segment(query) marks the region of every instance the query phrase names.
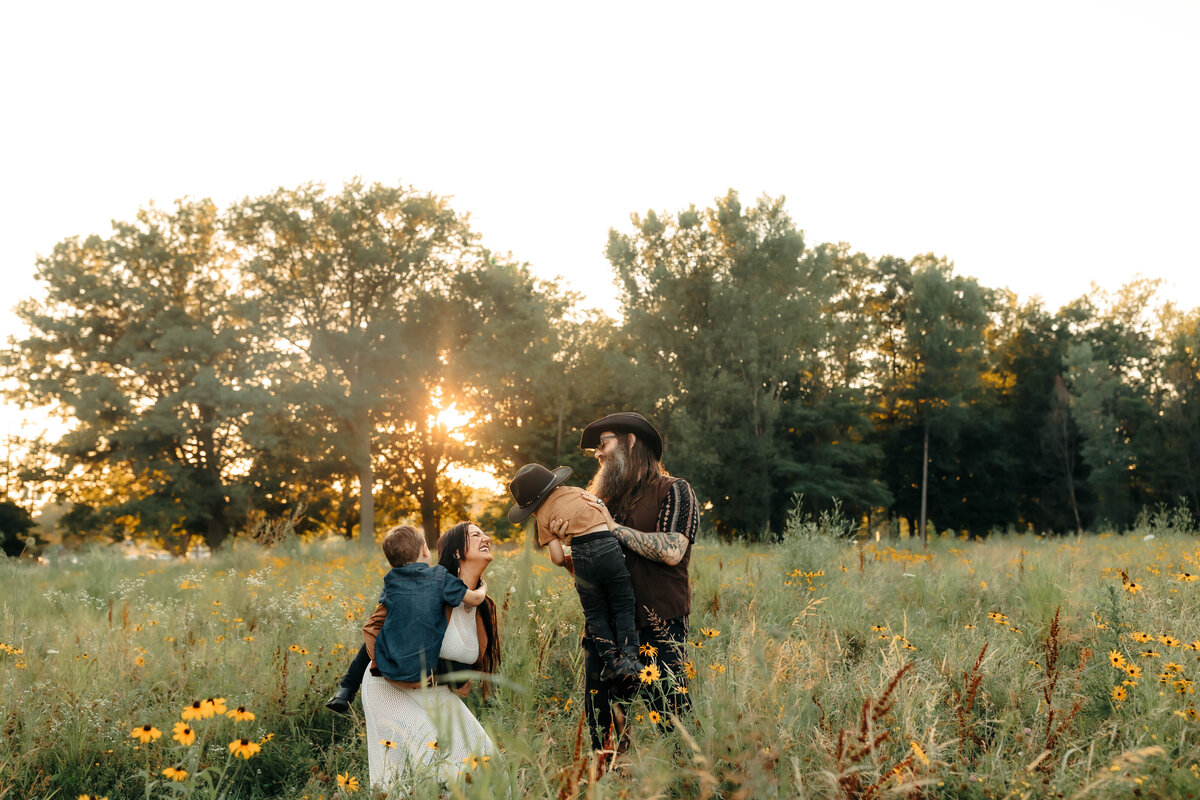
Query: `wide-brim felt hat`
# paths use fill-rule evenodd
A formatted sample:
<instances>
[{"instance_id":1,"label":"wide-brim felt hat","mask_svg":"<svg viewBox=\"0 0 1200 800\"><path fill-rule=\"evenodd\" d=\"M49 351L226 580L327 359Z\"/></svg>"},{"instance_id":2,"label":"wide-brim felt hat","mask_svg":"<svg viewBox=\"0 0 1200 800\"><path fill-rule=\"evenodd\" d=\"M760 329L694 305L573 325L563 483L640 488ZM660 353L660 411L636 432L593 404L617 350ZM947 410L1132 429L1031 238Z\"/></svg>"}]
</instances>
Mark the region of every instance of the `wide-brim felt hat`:
<instances>
[{"instance_id":1,"label":"wide-brim felt hat","mask_svg":"<svg viewBox=\"0 0 1200 800\"><path fill-rule=\"evenodd\" d=\"M567 466L560 466L552 471L539 464L527 464L520 469L509 484L509 492L517 502L507 513L508 520L515 525L522 522L539 507L552 491L564 483L572 475L572 469Z\"/></svg>"},{"instance_id":2,"label":"wide-brim felt hat","mask_svg":"<svg viewBox=\"0 0 1200 800\"><path fill-rule=\"evenodd\" d=\"M633 433L650 447L656 459L661 460L663 451L663 444L661 436L655 427L641 414L634 412L617 412L589 423L583 431L580 442L580 449L591 449L600 445L599 438L603 431L628 432Z\"/></svg>"}]
</instances>

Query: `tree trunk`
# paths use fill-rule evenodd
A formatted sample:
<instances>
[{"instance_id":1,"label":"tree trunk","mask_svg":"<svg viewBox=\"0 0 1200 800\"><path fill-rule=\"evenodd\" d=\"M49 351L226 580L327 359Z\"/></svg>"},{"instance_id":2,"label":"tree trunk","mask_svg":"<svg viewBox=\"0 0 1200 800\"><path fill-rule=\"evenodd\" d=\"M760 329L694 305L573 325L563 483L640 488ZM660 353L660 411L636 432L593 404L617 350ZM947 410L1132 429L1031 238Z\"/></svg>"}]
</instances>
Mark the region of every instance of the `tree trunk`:
<instances>
[{"instance_id":1,"label":"tree trunk","mask_svg":"<svg viewBox=\"0 0 1200 800\"><path fill-rule=\"evenodd\" d=\"M374 520L374 505L373 490L374 480L371 447L370 411L362 408L355 416L352 426L352 432L355 444L355 458L358 474L360 502L359 523L359 540L364 549L373 549L375 543Z\"/></svg>"},{"instance_id":2,"label":"tree trunk","mask_svg":"<svg viewBox=\"0 0 1200 800\"><path fill-rule=\"evenodd\" d=\"M426 441L421 478L419 504L422 524L427 542L432 553L436 551L437 542L440 535L440 501L437 480L440 469L443 446L431 439Z\"/></svg>"},{"instance_id":3,"label":"tree trunk","mask_svg":"<svg viewBox=\"0 0 1200 800\"><path fill-rule=\"evenodd\" d=\"M927 501L928 479L929 449L929 422L927 418L924 427L923 461L922 468L922 481L920 515L920 531L923 542L923 547L927 547Z\"/></svg>"}]
</instances>

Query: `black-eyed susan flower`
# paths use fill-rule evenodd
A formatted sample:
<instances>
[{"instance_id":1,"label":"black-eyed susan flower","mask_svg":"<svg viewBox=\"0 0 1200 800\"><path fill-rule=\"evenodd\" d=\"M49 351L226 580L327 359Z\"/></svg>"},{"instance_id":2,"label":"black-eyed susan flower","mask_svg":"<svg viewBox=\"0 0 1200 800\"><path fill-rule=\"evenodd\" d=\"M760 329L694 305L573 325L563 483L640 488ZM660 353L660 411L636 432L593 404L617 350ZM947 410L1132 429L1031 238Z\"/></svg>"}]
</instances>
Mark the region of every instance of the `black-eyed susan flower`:
<instances>
[{"instance_id":1,"label":"black-eyed susan flower","mask_svg":"<svg viewBox=\"0 0 1200 800\"><path fill-rule=\"evenodd\" d=\"M1180 678L1172 682L1178 694L1194 694L1194 682L1185 678Z\"/></svg>"},{"instance_id":2,"label":"black-eyed susan flower","mask_svg":"<svg viewBox=\"0 0 1200 800\"><path fill-rule=\"evenodd\" d=\"M1127 663L1123 668L1130 677L1135 680L1141 677L1143 671L1141 667L1131 663Z\"/></svg>"},{"instance_id":3,"label":"black-eyed susan flower","mask_svg":"<svg viewBox=\"0 0 1200 800\"><path fill-rule=\"evenodd\" d=\"M162 731L151 725L145 725L131 730L130 737L139 739L143 743L147 743L159 739L162 735Z\"/></svg>"},{"instance_id":4,"label":"black-eyed susan flower","mask_svg":"<svg viewBox=\"0 0 1200 800\"><path fill-rule=\"evenodd\" d=\"M203 701L195 700L189 705L183 708L181 712L181 718L186 721L197 719L204 719L213 715L205 712L209 710Z\"/></svg>"},{"instance_id":5,"label":"black-eyed susan flower","mask_svg":"<svg viewBox=\"0 0 1200 800\"><path fill-rule=\"evenodd\" d=\"M688 680L696 679L697 672L693 661L689 660L684 662L683 668L684 666L685 675Z\"/></svg>"},{"instance_id":6,"label":"black-eyed susan flower","mask_svg":"<svg viewBox=\"0 0 1200 800\"><path fill-rule=\"evenodd\" d=\"M1027 663L1039 670L1043 669L1039 662L1032 660L1027 660Z\"/></svg>"},{"instance_id":7,"label":"black-eyed susan flower","mask_svg":"<svg viewBox=\"0 0 1200 800\"><path fill-rule=\"evenodd\" d=\"M168 767L162 771L162 775L175 782L182 782L186 780L189 774L186 770L180 767Z\"/></svg>"},{"instance_id":8,"label":"black-eyed susan flower","mask_svg":"<svg viewBox=\"0 0 1200 800\"><path fill-rule=\"evenodd\" d=\"M261 745L246 738L242 738L229 743L228 748L235 757L241 757L246 761L261 751Z\"/></svg>"},{"instance_id":9,"label":"black-eyed susan flower","mask_svg":"<svg viewBox=\"0 0 1200 800\"><path fill-rule=\"evenodd\" d=\"M173 739L177 741L184 746L189 746L195 741L196 735L194 731L184 722L175 722L173 730Z\"/></svg>"},{"instance_id":10,"label":"black-eyed susan flower","mask_svg":"<svg viewBox=\"0 0 1200 800\"><path fill-rule=\"evenodd\" d=\"M1110 693L1111 699L1117 702L1122 702L1126 700L1128 696L1128 692L1124 686L1115 686Z\"/></svg>"},{"instance_id":11,"label":"black-eyed susan flower","mask_svg":"<svg viewBox=\"0 0 1200 800\"><path fill-rule=\"evenodd\" d=\"M1197 640L1183 645L1183 649L1193 651L1200 651L1200 640Z\"/></svg>"},{"instance_id":12,"label":"black-eyed susan flower","mask_svg":"<svg viewBox=\"0 0 1200 800\"><path fill-rule=\"evenodd\" d=\"M1168 634L1158 635L1157 640L1162 644L1169 647L1179 647L1183 642Z\"/></svg>"},{"instance_id":13,"label":"black-eyed susan flower","mask_svg":"<svg viewBox=\"0 0 1200 800\"><path fill-rule=\"evenodd\" d=\"M726 669L725 665L722 663L717 663L713 664L708 664L709 668L716 674L723 674Z\"/></svg>"},{"instance_id":14,"label":"black-eyed susan flower","mask_svg":"<svg viewBox=\"0 0 1200 800\"><path fill-rule=\"evenodd\" d=\"M656 710L651 710L648 714L648 719L652 724L657 725L661 724L662 720L661 714Z\"/></svg>"},{"instance_id":15,"label":"black-eyed susan flower","mask_svg":"<svg viewBox=\"0 0 1200 800\"><path fill-rule=\"evenodd\" d=\"M1116 650L1111 650L1108 654L1112 667L1117 668L1124 668L1127 662L1123 654Z\"/></svg>"},{"instance_id":16,"label":"black-eyed susan flower","mask_svg":"<svg viewBox=\"0 0 1200 800\"><path fill-rule=\"evenodd\" d=\"M1143 591L1143 587L1139 584L1133 581L1131 581L1123 586L1124 590L1131 594L1135 595Z\"/></svg>"},{"instance_id":17,"label":"black-eyed susan flower","mask_svg":"<svg viewBox=\"0 0 1200 800\"><path fill-rule=\"evenodd\" d=\"M381 745L386 749L394 749L397 747L396 743L390 740L380 740L379 743Z\"/></svg>"},{"instance_id":18,"label":"black-eyed susan flower","mask_svg":"<svg viewBox=\"0 0 1200 800\"><path fill-rule=\"evenodd\" d=\"M209 709L205 715L205 719L214 716L227 714L226 703L225 698L208 698L204 701L204 705Z\"/></svg>"},{"instance_id":19,"label":"black-eyed susan flower","mask_svg":"<svg viewBox=\"0 0 1200 800\"><path fill-rule=\"evenodd\" d=\"M1132 640L1138 643L1148 643L1154 640L1152 636L1140 631L1134 631L1129 633L1129 636Z\"/></svg>"},{"instance_id":20,"label":"black-eyed susan flower","mask_svg":"<svg viewBox=\"0 0 1200 800\"><path fill-rule=\"evenodd\" d=\"M138 655L134 660L135 666L140 667L144 667L146 664L146 660L144 656Z\"/></svg>"},{"instance_id":21,"label":"black-eyed susan flower","mask_svg":"<svg viewBox=\"0 0 1200 800\"><path fill-rule=\"evenodd\" d=\"M339 787L351 793L359 791L360 786L356 777L352 776L351 777L348 772L344 774L337 774L337 782Z\"/></svg>"},{"instance_id":22,"label":"black-eyed susan flower","mask_svg":"<svg viewBox=\"0 0 1200 800\"><path fill-rule=\"evenodd\" d=\"M642 684L651 684L660 679L661 674L657 666L653 664L649 664L640 671L639 678Z\"/></svg>"},{"instance_id":23,"label":"black-eyed susan flower","mask_svg":"<svg viewBox=\"0 0 1200 800\"><path fill-rule=\"evenodd\" d=\"M976 629L976 625L972 624L965 624L963 629L970 630L974 630Z\"/></svg>"},{"instance_id":24,"label":"black-eyed susan flower","mask_svg":"<svg viewBox=\"0 0 1200 800\"><path fill-rule=\"evenodd\" d=\"M700 630L701 634L707 638L713 638L720 635L721 631L718 629L716 629L705 627Z\"/></svg>"},{"instance_id":25,"label":"black-eyed susan flower","mask_svg":"<svg viewBox=\"0 0 1200 800\"><path fill-rule=\"evenodd\" d=\"M639 646L639 654L652 658L657 656L658 650L655 646L647 643Z\"/></svg>"},{"instance_id":26,"label":"black-eyed susan flower","mask_svg":"<svg viewBox=\"0 0 1200 800\"><path fill-rule=\"evenodd\" d=\"M874 625L870 627L873 632L880 633L886 632L887 630L886 626Z\"/></svg>"},{"instance_id":27,"label":"black-eyed susan flower","mask_svg":"<svg viewBox=\"0 0 1200 800\"><path fill-rule=\"evenodd\" d=\"M1173 675L1182 672L1184 668L1180 664L1173 662L1168 662L1163 665L1163 670Z\"/></svg>"},{"instance_id":28,"label":"black-eyed susan flower","mask_svg":"<svg viewBox=\"0 0 1200 800\"><path fill-rule=\"evenodd\" d=\"M1197 580L1199 576L1192 574L1188 572L1185 572L1176 574L1176 579L1181 582L1191 582Z\"/></svg>"},{"instance_id":29,"label":"black-eyed susan flower","mask_svg":"<svg viewBox=\"0 0 1200 800\"><path fill-rule=\"evenodd\" d=\"M94 796L87 794L81 794L78 796L78 800L109 800L107 796Z\"/></svg>"},{"instance_id":30,"label":"black-eyed susan flower","mask_svg":"<svg viewBox=\"0 0 1200 800\"><path fill-rule=\"evenodd\" d=\"M439 750L439 746L437 740L427 741L425 745L427 749L434 750Z\"/></svg>"},{"instance_id":31,"label":"black-eyed susan flower","mask_svg":"<svg viewBox=\"0 0 1200 800\"><path fill-rule=\"evenodd\" d=\"M1155 651L1149 650L1139 652L1138 656L1145 658L1158 658L1161 654Z\"/></svg>"},{"instance_id":32,"label":"black-eyed susan flower","mask_svg":"<svg viewBox=\"0 0 1200 800\"><path fill-rule=\"evenodd\" d=\"M246 710L244 706L240 706L235 709L226 712L226 716L238 722L245 721L251 721L255 719L255 714Z\"/></svg>"},{"instance_id":33,"label":"black-eyed susan flower","mask_svg":"<svg viewBox=\"0 0 1200 800\"><path fill-rule=\"evenodd\" d=\"M927 766L930 764L930 760L918 743L915 741L910 741L910 746L915 757Z\"/></svg>"}]
</instances>

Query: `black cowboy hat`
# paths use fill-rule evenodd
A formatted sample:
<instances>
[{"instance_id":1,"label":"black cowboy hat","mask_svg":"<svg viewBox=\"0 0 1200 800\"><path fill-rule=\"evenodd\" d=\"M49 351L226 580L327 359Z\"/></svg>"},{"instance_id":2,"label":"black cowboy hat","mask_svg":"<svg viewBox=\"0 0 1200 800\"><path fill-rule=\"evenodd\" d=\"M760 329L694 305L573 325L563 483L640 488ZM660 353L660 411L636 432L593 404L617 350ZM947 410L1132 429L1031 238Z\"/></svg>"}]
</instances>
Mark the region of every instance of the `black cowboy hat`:
<instances>
[{"instance_id":1,"label":"black cowboy hat","mask_svg":"<svg viewBox=\"0 0 1200 800\"><path fill-rule=\"evenodd\" d=\"M607 430L633 433L650 447L656 459L661 460L663 449L662 439L656 428L643 416L635 412L617 412L589 423L583 431L580 442L580 449L591 449L599 446L601 433Z\"/></svg>"},{"instance_id":2,"label":"black cowboy hat","mask_svg":"<svg viewBox=\"0 0 1200 800\"><path fill-rule=\"evenodd\" d=\"M552 471L539 464L527 464L520 469L509 484L509 491L517 503L508 511L507 518L514 524L519 524L537 509L550 493L566 481L572 475L572 469L567 466L560 466Z\"/></svg>"}]
</instances>

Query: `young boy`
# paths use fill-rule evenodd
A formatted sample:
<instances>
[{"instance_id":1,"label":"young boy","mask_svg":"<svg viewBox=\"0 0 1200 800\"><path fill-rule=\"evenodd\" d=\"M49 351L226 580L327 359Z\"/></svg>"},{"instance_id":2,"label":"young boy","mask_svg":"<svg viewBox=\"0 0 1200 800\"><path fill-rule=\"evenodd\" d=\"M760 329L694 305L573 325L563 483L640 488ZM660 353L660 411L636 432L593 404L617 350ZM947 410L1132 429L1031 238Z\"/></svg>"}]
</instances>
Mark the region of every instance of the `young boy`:
<instances>
[{"instance_id":1,"label":"young boy","mask_svg":"<svg viewBox=\"0 0 1200 800\"><path fill-rule=\"evenodd\" d=\"M633 683L642 668L638 658L638 641L635 623L635 598L621 547L609 529L610 518L584 499L582 489L560 485L572 474L570 467L560 466L552 472L540 464L528 464L520 469L508 486L516 504L508 512L509 521L517 525L533 513L537 521L538 545L548 545L551 560L560 567L565 561L563 545L571 546L574 581L587 624L587 629L606 664L601 679L620 678L622 682ZM565 520L567 525L560 538L550 533L549 522L555 519Z\"/></svg>"},{"instance_id":2,"label":"young boy","mask_svg":"<svg viewBox=\"0 0 1200 800\"><path fill-rule=\"evenodd\" d=\"M471 608L482 604L486 596L486 584L481 580L476 590L468 590L461 580L440 566L430 566L431 554L423 535L410 526L394 526L385 536L381 547L393 568L386 576L378 606L365 627L379 631L374 644L376 673L395 681L409 683L424 679L436 666L447 623L444 605L452 607L464 603ZM373 658L364 644L352 660L335 693L325 704L328 709L346 714ZM399 673L418 674L418 678L396 678ZM380 661L381 657L387 662L387 670Z\"/></svg>"}]
</instances>

